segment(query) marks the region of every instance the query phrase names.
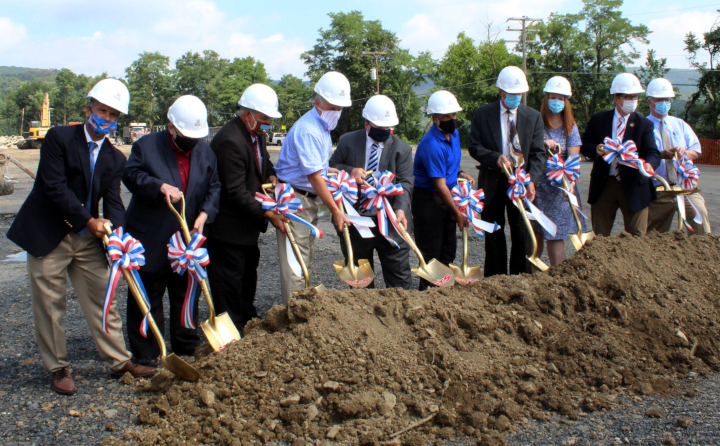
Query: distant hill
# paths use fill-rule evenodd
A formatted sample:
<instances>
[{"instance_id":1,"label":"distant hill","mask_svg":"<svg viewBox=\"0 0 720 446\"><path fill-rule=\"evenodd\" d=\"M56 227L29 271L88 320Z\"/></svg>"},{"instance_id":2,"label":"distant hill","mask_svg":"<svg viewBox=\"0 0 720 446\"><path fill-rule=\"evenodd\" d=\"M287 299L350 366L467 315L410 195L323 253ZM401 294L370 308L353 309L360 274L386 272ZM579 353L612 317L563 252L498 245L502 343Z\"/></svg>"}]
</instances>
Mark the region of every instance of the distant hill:
<instances>
[{"instance_id":1,"label":"distant hill","mask_svg":"<svg viewBox=\"0 0 720 446\"><path fill-rule=\"evenodd\" d=\"M47 81L53 81L55 77L60 70L54 69L47 69L31 68L8 66L0 66L0 79L14 78L23 81L30 81L34 80Z\"/></svg>"}]
</instances>

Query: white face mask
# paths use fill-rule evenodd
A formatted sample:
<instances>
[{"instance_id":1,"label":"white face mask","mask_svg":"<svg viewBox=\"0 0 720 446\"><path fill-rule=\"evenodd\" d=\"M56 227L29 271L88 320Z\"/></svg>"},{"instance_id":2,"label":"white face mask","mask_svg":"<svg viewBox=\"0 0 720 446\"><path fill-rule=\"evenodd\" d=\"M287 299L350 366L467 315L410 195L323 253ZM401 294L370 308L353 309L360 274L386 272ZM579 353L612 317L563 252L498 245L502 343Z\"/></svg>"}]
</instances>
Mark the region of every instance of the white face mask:
<instances>
[{"instance_id":1,"label":"white face mask","mask_svg":"<svg viewBox=\"0 0 720 446\"><path fill-rule=\"evenodd\" d=\"M331 110L322 110L320 117L326 124L329 131L332 131L336 127L342 111L341 110L337 111Z\"/></svg>"},{"instance_id":2,"label":"white face mask","mask_svg":"<svg viewBox=\"0 0 720 446\"><path fill-rule=\"evenodd\" d=\"M636 109L638 104L638 100L624 100L623 103L622 108L621 106L622 111L628 114L633 113Z\"/></svg>"}]
</instances>

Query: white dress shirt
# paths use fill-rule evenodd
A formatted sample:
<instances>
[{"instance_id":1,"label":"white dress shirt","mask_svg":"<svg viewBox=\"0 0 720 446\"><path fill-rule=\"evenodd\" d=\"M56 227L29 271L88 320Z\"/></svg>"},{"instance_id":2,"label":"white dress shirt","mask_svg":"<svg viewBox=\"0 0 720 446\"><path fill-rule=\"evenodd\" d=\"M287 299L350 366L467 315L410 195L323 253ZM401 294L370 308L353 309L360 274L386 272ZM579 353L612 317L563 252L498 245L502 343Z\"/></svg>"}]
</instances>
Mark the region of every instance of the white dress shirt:
<instances>
[{"instance_id":1,"label":"white dress shirt","mask_svg":"<svg viewBox=\"0 0 720 446\"><path fill-rule=\"evenodd\" d=\"M681 147L696 152L699 156L701 153L701 147L698 139L695 133L689 125L681 119L668 115L662 119L664 125L667 129L670 142L673 147ZM654 134L659 152L663 150L663 144L660 124L662 120L651 114L647 118L654 124ZM672 160L667 160L663 159L656 171L657 174L668 180L668 176L667 172L668 164L674 169L674 165L672 165ZM661 185L659 181L653 180L656 185Z\"/></svg>"},{"instance_id":2,"label":"white dress shirt","mask_svg":"<svg viewBox=\"0 0 720 446\"><path fill-rule=\"evenodd\" d=\"M372 152L372 145L378 143L378 170L379 168L379 163L384 147L384 142L379 142L372 139L368 136L366 136L366 148L365 167L366 171L369 166L370 157Z\"/></svg>"},{"instance_id":3,"label":"white dress shirt","mask_svg":"<svg viewBox=\"0 0 720 446\"><path fill-rule=\"evenodd\" d=\"M94 141L90 135L87 129L87 124L83 123L83 128L85 133L86 139L88 146L88 151L90 146L89 146L91 142L95 142L97 146L92 152L92 157L93 161L97 161L98 154L101 147L105 140L104 136L101 140L97 141ZM91 166L92 168L92 164L91 162Z\"/></svg>"},{"instance_id":4,"label":"white dress shirt","mask_svg":"<svg viewBox=\"0 0 720 446\"><path fill-rule=\"evenodd\" d=\"M515 122L516 129L517 129L518 121L517 108L513 109L509 109L505 107L503 102L501 99L500 104L500 118L502 138L502 153L510 160L510 144L513 142L509 140L508 116L507 111L509 110L512 118Z\"/></svg>"},{"instance_id":5,"label":"white dress shirt","mask_svg":"<svg viewBox=\"0 0 720 446\"><path fill-rule=\"evenodd\" d=\"M630 116L630 114L623 117L620 115L616 106L612 124L612 137L614 140L618 135L618 127L619 121L622 117L624 120L624 129L627 125L627 121ZM616 176L618 169L618 164L616 159L610 164L609 175Z\"/></svg>"}]
</instances>

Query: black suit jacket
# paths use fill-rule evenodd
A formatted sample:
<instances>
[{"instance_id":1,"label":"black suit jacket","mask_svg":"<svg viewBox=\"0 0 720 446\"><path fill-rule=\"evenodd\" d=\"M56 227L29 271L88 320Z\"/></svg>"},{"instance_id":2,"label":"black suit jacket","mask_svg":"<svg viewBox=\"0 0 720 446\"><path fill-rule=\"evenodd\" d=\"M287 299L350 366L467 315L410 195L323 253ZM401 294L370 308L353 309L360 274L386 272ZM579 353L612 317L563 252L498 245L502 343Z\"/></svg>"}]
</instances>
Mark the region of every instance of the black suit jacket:
<instances>
[{"instance_id":1,"label":"black suit jacket","mask_svg":"<svg viewBox=\"0 0 720 446\"><path fill-rule=\"evenodd\" d=\"M165 196L159 191L164 182L182 190L182 184L176 156L172 146L170 133L166 130L142 137L133 144L132 149L123 178L123 183L133 195L127 210L127 222L126 231L141 242L145 248L145 265L141 270L149 272L157 272L168 262L167 253L167 245L172 235L180 229L180 224L166 203ZM185 217L190 229L201 211L208 213L208 222L212 221L217 214L220 189L215 155L206 143L199 141L193 150L190 159L190 169L185 199ZM179 211L179 203L175 206Z\"/></svg>"},{"instance_id":2,"label":"black suit jacket","mask_svg":"<svg viewBox=\"0 0 720 446\"><path fill-rule=\"evenodd\" d=\"M276 175L266 147L266 140L265 136L258 138L262 159L262 168L258 166L255 149L249 132L239 118L235 117L224 125L212 140L211 146L217 157L221 188L219 213L216 219L210 227L209 236L215 240L242 245L256 245L260 232L266 232L267 224L261 204L255 198L255 192L261 192L261 184L268 182L268 177Z\"/></svg>"},{"instance_id":3,"label":"black suit jacket","mask_svg":"<svg viewBox=\"0 0 720 446\"><path fill-rule=\"evenodd\" d=\"M396 136L392 134L389 139L385 141L382 153L378 165L379 173L389 170L395 174L394 183L403 185L404 194L390 197L388 199L394 210L403 210L409 221L411 217L410 208L414 179L412 150L408 144ZM347 133L341 136L336 149L329 160L329 166L349 173L356 167L366 168L366 150L367 134L365 129Z\"/></svg>"},{"instance_id":4,"label":"black suit jacket","mask_svg":"<svg viewBox=\"0 0 720 446\"><path fill-rule=\"evenodd\" d=\"M613 132L613 120L616 109L595 113L588 123L582 138L581 153L594 160L589 186L588 203L592 204L596 202L602 193L609 174L610 165L597 154L597 145L603 143L605 137L611 137ZM623 141L631 140L635 142L639 156L656 169L660 162L661 158L655 142L653 122L636 113L631 113L627 122ZM656 193L651 180L641 174L638 170L620 165L619 169L622 188L631 210L637 212L649 206L650 202L656 198Z\"/></svg>"},{"instance_id":5,"label":"black suit jacket","mask_svg":"<svg viewBox=\"0 0 720 446\"><path fill-rule=\"evenodd\" d=\"M90 187L91 176L90 155L83 125L50 128L40 150L40 159L34 185L7 234L8 238L35 257L42 257L53 251L70 231L77 233L86 227L88 220L99 217L99 200L103 198L103 217L110 220L115 227L123 226L125 222L125 210L120 194L120 182L126 162L126 157L107 140L103 139L97 156L92 185L92 201L90 210L85 205Z\"/></svg>"},{"instance_id":6,"label":"black suit jacket","mask_svg":"<svg viewBox=\"0 0 720 446\"><path fill-rule=\"evenodd\" d=\"M484 190L486 198L486 205L490 204L494 196L499 178L504 177L504 173L497 165L499 157L503 154L502 139L502 130L500 118L500 101L477 108L473 116L471 127L469 151L470 156L481 163L479 167L478 187ZM541 180L546 162L544 146L544 125L540 112L521 104L517 111L517 131L525 162L523 169L530 174L532 182L536 184Z\"/></svg>"}]
</instances>

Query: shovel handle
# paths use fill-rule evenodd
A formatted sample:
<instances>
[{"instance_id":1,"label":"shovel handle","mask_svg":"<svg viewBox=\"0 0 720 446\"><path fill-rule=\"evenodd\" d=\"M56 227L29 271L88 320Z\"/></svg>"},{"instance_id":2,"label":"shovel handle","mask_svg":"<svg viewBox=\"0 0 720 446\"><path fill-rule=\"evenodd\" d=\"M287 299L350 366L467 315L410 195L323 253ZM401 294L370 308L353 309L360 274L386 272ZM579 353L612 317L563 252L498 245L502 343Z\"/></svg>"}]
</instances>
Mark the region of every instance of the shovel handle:
<instances>
[{"instance_id":1,"label":"shovel handle","mask_svg":"<svg viewBox=\"0 0 720 446\"><path fill-rule=\"evenodd\" d=\"M134 276L128 271L122 268L121 269L122 273L128 285L128 287L143 315L144 318L147 314L150 328L157 340L161 351L161 356L163 357L167 356L167 352L164 340L154 320L153 316L149 314L149 310L140 292ZM108 235L113 234L109 224L104 224L107 235L103 235L103 240L107 247L109 244ZM109 257L108 260L110 262Z\"/></svg>"},{"instance_id":2,"label":"shovel handle","mask_svg":"<svg viewBox=\"0 0 720 446\"><path fill-rule=\"evenodd\" d=\"M286 231L286 235L289 239L295 255L301 267L304 276L305 282L305 288L311 288L311 283L309 273L293 234L288 223L283 223Z\"/></svg>"},{"instance_id":3,"label":"shovel handle","mask_svg":"<svg viewBox=\"0 0 720 446\"><path fill-rule=\"evenodd\" d=\"M185 202L184 195L181 191L180 195L181 209L180 213L176 210L174 205L169 201L167 201L169 207L178 219L180 223L182 235L186 245L190 243L191 237L185 216ZM200 281L200 286L208 306L209 314L209 318L211 325L215 325L215 308L207 286L206 280Z\"/></svg>"}]
</instances>

